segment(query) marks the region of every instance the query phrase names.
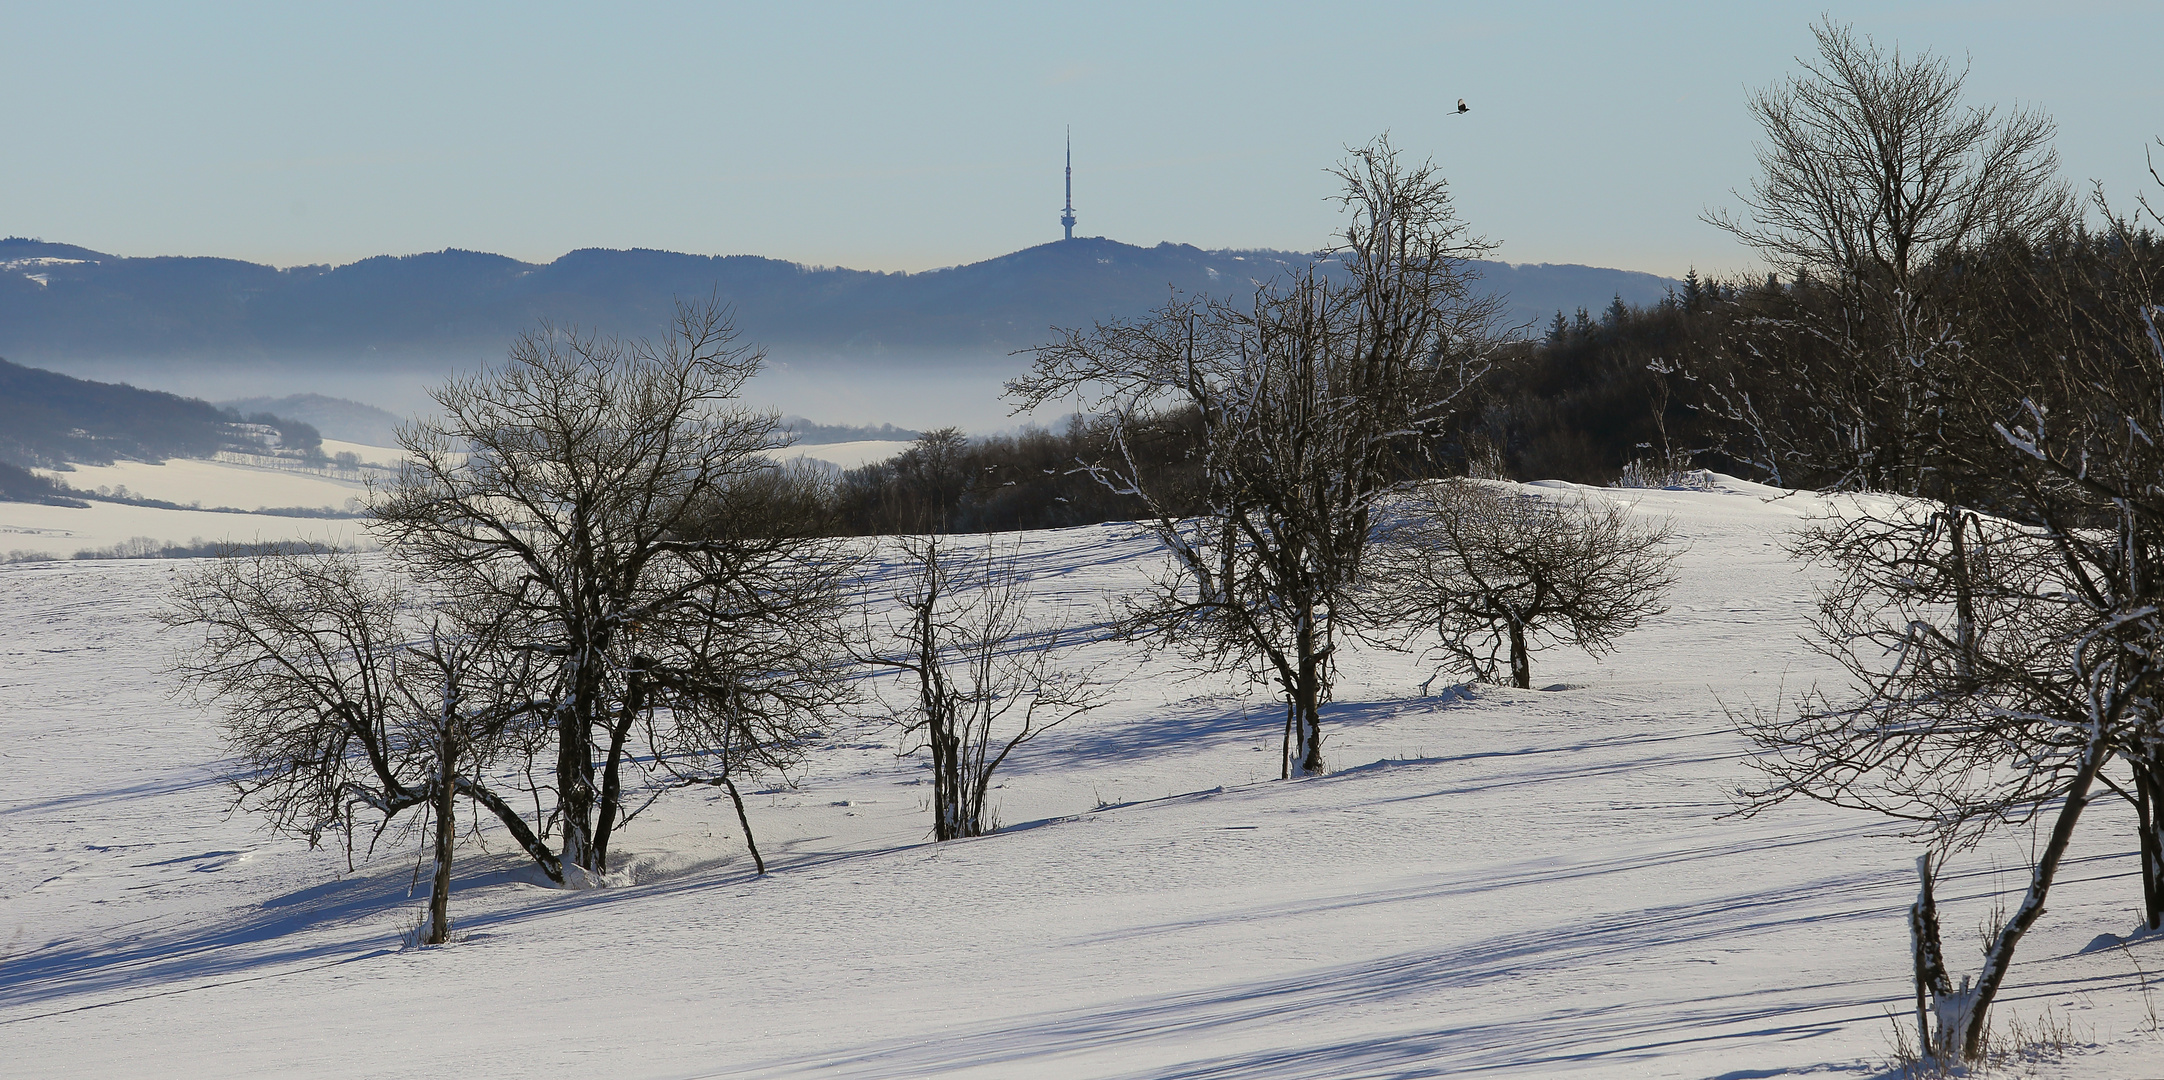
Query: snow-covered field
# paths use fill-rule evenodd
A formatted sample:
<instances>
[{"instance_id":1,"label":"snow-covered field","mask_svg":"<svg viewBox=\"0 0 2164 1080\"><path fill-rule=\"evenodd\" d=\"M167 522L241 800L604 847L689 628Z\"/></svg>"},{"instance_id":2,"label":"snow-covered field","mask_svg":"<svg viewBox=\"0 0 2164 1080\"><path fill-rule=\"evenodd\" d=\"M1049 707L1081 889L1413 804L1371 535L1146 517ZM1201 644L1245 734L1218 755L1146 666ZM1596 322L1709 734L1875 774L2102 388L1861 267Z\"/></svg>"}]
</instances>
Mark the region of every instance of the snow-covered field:
<instances>
[{"instance_id":1,"label":"snow-covered field","mask_svg":"<svg viewBox=\"0 0 2164 1080\"><path fill-rule=\"evenodd\" d=\"M238 543L308 540L345 548L366 548L372 545L361 520L354 518L302 518L246 513L236 514L194 510L174 510L95 501L87 508L59 507L0 501L0 559L37 557L67 559L79 552L105 549L141 537L167 544Z\"/></svg>"},{"instance_id":2,"label":"snow-covered field","mask_svg":"<svg viewBox=\"0 0 2164 1080\"><path fill-rule=\"evenodd\" d=\"M844 469L856 468L868 464L887 460L905 451L913 444L906 440L862 440L846 442L813 444L803 443L792 445L777 452L776 457L786 460L808 458L825 462Z\"/></svg>"},{"instance_id":3,"label":"snow-covered field","mask_svg":"<svg viewBox=\"0 0 2164 1080\"><path fill-rule=\"evenodd\" d=\"M1718 492L1630 492L1642 513L1673 517L1688 544L1671 608L1601 664L1561 651L1535 657L1536 692L1490 687L1419 697L1428 669L1412 657L1357 651L1325 716L1330 776L1275 781L1281 712L1268 694L1099 644L1089 651L1125 675L1116 703L1017 751L999 794L1004 834L928 844L920 761L895 757L896 732L873 717L838 729L789 785L764 788L751 807L774 873L753 878L724 799L665 797L624 836L626 883L582 892L547 888L497 841L467 843L452 905L465 939L442 949L403 948L429 884L413 838L393 836L355 860L263 834L248 815L227 815L214 717L167 694L172 640L145 618L186 563L38 563L0 567L0 851L7 851L0 944L0 1076L1267 1077L1870 1075L1883 1069L1893 1015L1909 1010L1904 917L1916 848L1872 818L1806 806L1735 820L1727 792L1746 775L1722 707L1760 704L1830 673L1802 647L1810 582L1781 552L1782 534L1816 503L1735 483ZM2046 917L2026 941L1998 1015L2032 1024L2047 1011L2077 1044L2039 1076L2164 1076L2137 966L2164 974L2164 943L2083 953L2098 934L2128 932L2140 904L2126 813L2100 802ZM1043 601L1092 612L1155 563L1149 543L1119 525L1026 534L1023 549ZM2018 837L1965 858L1941 893L1955 970L1974 970L1973 929L2022 878Z\"/></svg>"},{"instance_id":4,"label":"snow-covered field","mask_svg":"<svg viewBox=\"0 0 2164 1080\"><path fill-rule=\"evenodd\" d=\"M81 551L106 549L141 537L164 544L308 540L352 549L371 546L360 521L353 518L309 518L189 509L168 509L98 501L85 508L0 501L0 561L37 555L65 559ZM253 511L264 508L353 509L366 495L365 477L400 459L398 450L324 439L324 453L354 452L361 462L380 466L373 471L345 473L266 467L223 460L172 459L160 464L124 460L107 466L76 465L68 472L49 474L71 487L86 491L126 489L125 495L179 504Z\"/></svg>"},{"instance_id":5,"label":"snow-covered field","mask_svg":"<svg viewBox=\"0 0 2164 1080\"><path fill-rule=\"evenodd\" d=\"M107 466L77 465L67 472L49 474L74 488L92 491L124 487L134 495L183 504L199 503L205 506L228 506L250 511L262 507L335 507L366 494L365 484L319 473L232 464L214 460L175 458L159 464L123 460Z\"/></svg>"},{"instance_id":6,"label":"snow-covered field","mask_svg":"<svg viewBox=\"0 0 2164 1080\"><path fill-rule=\"evenodd\" d=\"M94 501L88 509L0 501L0 562L39 556L66 559L81 551L107 549L138 538L179 545L306 540L345 548L366 549L374 545L360 520L349 518L303 518L250 513L236 514L193 509L167 509ZM124 460L107 466L76 465L68 472L51 474L68 486L87 491L126 489L126 495L180 504L254 511L263 508L355 509L367 495L366 479L383 477L403 456L398 449L324 439L324 454L354 453L364 468L357 471L275 468L226 460L174 459L158 464ZM911 445L908 441L869 440L843 443L793 445L775 454L782 459L811 458L845 469L888 459Z\"/></svg>"}]
</instances>

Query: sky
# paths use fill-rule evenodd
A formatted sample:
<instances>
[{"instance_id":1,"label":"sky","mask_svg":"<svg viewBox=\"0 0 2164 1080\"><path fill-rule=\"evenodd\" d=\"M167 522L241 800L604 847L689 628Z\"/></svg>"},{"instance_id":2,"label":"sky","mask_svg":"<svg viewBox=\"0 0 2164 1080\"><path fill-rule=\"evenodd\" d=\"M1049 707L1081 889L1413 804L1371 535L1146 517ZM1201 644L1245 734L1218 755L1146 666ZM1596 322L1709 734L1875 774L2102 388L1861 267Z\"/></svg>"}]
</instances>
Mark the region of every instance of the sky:
<instances>
[{"instance_id":1,"label":"sky","mask_svg":"<svg viewBox=\"0 0 2164 1080\"><path fill-rule=\"evenodd\" d=\"M639 4L62 4L0 1L0 231L129 255L216 255L287 266L459 247L544 262L579 247L645 247L907 272L972 262L1058 238L1063 138L1072 128L1078 233L1135 243L1310 250L1326 245L1338 217L1327 167L1380 132L1451 179L1459 212L1511 262L1577 262L1669 274L1748 271L1752 256L1700 216L1737 205L1755 170L1745 95L1794 71L1821 10L1877 40L1966 62L1972 102L2036 106L2056 117L2065 172L2081 188L2098 179L2120 204L2155 190L2143 154L2164 131L2164 85L2151 60L2164 38L2164 5L2150 3L1811 3Z\"/></svg>"}]
</instances>

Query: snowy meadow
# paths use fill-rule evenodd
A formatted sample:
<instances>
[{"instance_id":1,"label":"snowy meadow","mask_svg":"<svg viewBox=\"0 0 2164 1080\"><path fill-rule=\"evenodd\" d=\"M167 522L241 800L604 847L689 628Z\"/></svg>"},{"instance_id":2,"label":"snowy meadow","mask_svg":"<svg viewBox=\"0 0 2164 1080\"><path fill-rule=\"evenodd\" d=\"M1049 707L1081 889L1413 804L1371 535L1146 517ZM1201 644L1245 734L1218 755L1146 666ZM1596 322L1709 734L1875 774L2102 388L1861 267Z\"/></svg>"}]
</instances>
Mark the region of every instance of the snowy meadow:
<instances>
[{"instance_id":1,"label":"snowy meadow","mask_svg":"<svg viewBox=\"0 0 2164 1080\"><path fill-rule=\"evenodd\" d=\"M1017 749L991 798L1001 832L931 844L925 761L876 710L828 728L799 767L744 792L771 873L755 876L726 795L710 788L665 793L622 834L604 885L558 888L485 822L462 822L448 946L410 944L431 882L419 829L309 847L233 810L216 713L177 695L170 669L187 642L152 619L190 561L27 562L0 567L0 738L10 782L0 796L0 842L10 854L0 978L0 1076L531 1075L577 1070L632 1077L1269 1077L1882 1075L1912 1004L1906 917L1919 847L1886 820L1812 804L1737 818L1733 791L1752 777L1730 711L1766 708L1841 673L1806 646L1816 573L1787 557L1788 536L1827 502L1725 478L1711 490L1603 490L1531 484L1541 496L1623 501L1647 521L1671 521L1683 548L1667 608L1600 661L1562 649L1533 657L1533 691L1439 679L1422 656L1351 645L1323 722L1326 775L1279 781L1284 704L1272 691L1101 636L1077 653L1113 679L1110 703ZM1998 1003L1996 1025L2052 1052L2002 1066L2010 1076L2137 1076L2164 1073L2150 982L2164 967L2156 938L2128 938L2141 913L2131 810L2099 801ZM1161 549L1133 525L1113 524L1016 536L1032 606L1088 628L1162 565ZM2012 834L1958 857L1939 884L1947 949L1956 971L1973 967L1978 928L2025 883L2028 836Z\"/></svg>"}]
</instances>

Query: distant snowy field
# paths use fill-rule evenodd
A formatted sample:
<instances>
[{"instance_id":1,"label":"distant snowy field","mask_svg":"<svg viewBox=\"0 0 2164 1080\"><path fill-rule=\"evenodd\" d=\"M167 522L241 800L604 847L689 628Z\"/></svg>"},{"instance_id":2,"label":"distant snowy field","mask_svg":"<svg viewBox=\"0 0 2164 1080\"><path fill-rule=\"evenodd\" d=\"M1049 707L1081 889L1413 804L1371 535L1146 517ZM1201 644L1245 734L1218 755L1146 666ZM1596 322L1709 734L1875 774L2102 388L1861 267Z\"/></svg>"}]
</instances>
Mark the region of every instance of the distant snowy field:
<instances>
[{"instance_id":1,"label":"distant snowy field","mask_svg":"<svg viewBox=\"0 0 2164 1080\"><path fill-rule=\"evenodd\" d=\"M0 561L39 555L66 560L80 551L108 549L139 537L167 544L303 540L365 550L375 545L356 518L303 518L251 513L218 513L203 509L168 509L95 501L86 509L0 501ZM362 470L276 468L227 460L173 459L158 465L126 460L107 466L76 465L68 472L48 473L73 488L88 491L125 489L129 495L178 504L252 511L268 508L348 509L367 497L367 479L386 477L403 455L398 449L324 439L324 454L355 453ZM782 460L814 459L845 470L888 459L911 446L908 441L866 440L840 443L792 445L774 454Z\"/></svg>"},{"instance_id":2,"label":"distant snowy field","mask_svg":"<svg viewBox=\"0 0 2164 1080\"><path fill-rule=\"evenodd\" d=\"M847 470L891 458L913 446L910 441L880 440L861 440L846 442L815 444L803 443L792 445L778 452L776 456L785 460L801 458L815 459Z\"/></svg>"},{"instance_id":3,"label":"distant snowy field","mask_svg":"<svg viewBox=\"0 0 2164 1080\"><path fill-rule=\"evenodd\" d=\"M364 467L357 470L279 468L230 460L172 459L160 464L124 460L107 466L75 465L69 471L47 473L72 488L85 491L107 491L172 503L252 512L223 513L205 509L167 509L93 500L88 508L49 506L0 501L0 560L38 555L66 559L81 551L106 549L140 537L166 544L307 540L350 549L373 546L358 518L307 518L251 513L266 508L352 509L367 496L367 478L384 476L402 457L399 450L325 439L322 447L328 456L351 451Z\"/></svg>"},{"instance_id":4,"label":"distant snowy field","mask_svg":"<svg viewBox=\"0 0 2164 1080\"><path fill-rule=\"evenodd\" d=\"M1802 647L1811 585L1781 553L1782 535L1819 503L1738 483L1713 492L1593 492L1546 484L1547 495L1631 499L1690 543L1670 609L1601 664L1563 651L1535 656L1536 692L1490 687L1419 697L1428 668L1410 656L1355 650L1325 720L1330 776L1275 781L1282 711L1269 694L1101 643L1087 651L1125 676L1115 704L1018 751L998 795L1005 834L930 845L919 760L895 757L896 732L875 717L839 727L790 784L763 788L750 807L774 873L754 879L724 799L666 796L622 838L624 883L583 892L548 888L497 840L465 846L451 909L465 940L434 951L401 947L428 891L415 837L392 835L356 860L265 835L251 816L228 814L214 717L168 695L172 640L147 620L185 562L31 563L0 567L0 851L0 1077L392 1076L1345 1078L1461 1075L1752 1078L1880 1072L1894 1015L1910 1010L1904 921L1917 849L1877 819L1812 806L1724 819L1745 768L1722 708L1761 704L1832 673ZM2078 1044L2041 1077L2164 1076L2135 964L2164 976L2164 943L2081 954L2098 934L2128 932L2140 904L2124 807L2099 803L2046 917L2024 943L1999 1017L2057 1017ZM1041 600L1086 619L1157 564L1150 544L1116 524L1020 537ZM2024 879L2017 837L1962 859L1943 912L1957 972L1975 968L1974 927Z\"/></svg>"}]
</instances>

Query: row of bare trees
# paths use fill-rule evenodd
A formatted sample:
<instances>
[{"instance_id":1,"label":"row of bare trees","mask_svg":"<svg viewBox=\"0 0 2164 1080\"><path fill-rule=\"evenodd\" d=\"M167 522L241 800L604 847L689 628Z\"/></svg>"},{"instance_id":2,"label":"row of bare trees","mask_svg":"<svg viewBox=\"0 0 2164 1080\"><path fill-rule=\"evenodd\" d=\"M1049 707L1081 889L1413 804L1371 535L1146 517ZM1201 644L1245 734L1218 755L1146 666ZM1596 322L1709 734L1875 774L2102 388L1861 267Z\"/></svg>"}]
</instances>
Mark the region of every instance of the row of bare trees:
<instances>
[{"instance_id":1,"label":"row of bare trees","mask_svg":"<svg viewBox=\"0 0 2164 1080\"><path fill-rule=\"evenodd\" d=\"M434 393L440 416L402 430L407 467L371 499L382 562L299 553L213 563L184 583L168 618L205 636L180 673L227 714L241 802L309 840L384 831L416 808L434 823L435 887L427 940L443 941L458 799L495 821L552 881L607 875L621 833L666 790L711 785L728 793L753 861L764 870L738 781L785 770L813 748L825 726L863 706L862 674L887 671L905 689L869 699L899 720L909 749L928 754L935 838L973 837L993 827L992 776L1016 749L1105 700L1098 678L1058 659L1077 638L1042 618L1012 553L959 537L902 540L900 583L881 586L866 543L838 538L820 476L774 464L778 419L738 403L763 357L736 340L723 308L681 305L672 335L656 343L541 330L519 340L502 367L453 380ZM1469 258L1489 249L1453 213L1443 179L1378 140L1339 169L1349 221L1338 246L1302 276L1258 291L1249 306L1177 299L1148 319L1063 334L1010 389L1022 406L1080 392L1098 415L1067 441L1100 452L1061 467L1136 508L1169 557L1165 572L1118 611L1114 631L1276 681L1287 702L1286 776L1323 769L1321 717L1341 640L1349 633L1399 646L1438 633L1444 660L1489 677L1502 650L1520 687L1543 634L1598 650L1652 609L1667 580L1662 530L1633 527L1625 511L1594 511L1435 478L1437 440L1490 364L1498 301L1475 292ZM964 446L954 432L935 432L898 466L933 505ZM931 505L891 509L935 521Z\"/></svg>"},{"instance_id":2,"label":"row of bare trees","mask_svg":"<svg viewBox=\"0 0 2164 1080\"><path fill-rule=\"evenodd\" d=\"M462 795L491 816L552 881L608 873L612 842L661 789L706 783L725 787L742 811L736 775L789 764L845 689L831 627L844 610L834 544L771 527L776 419L736 404L761 355L736 343L721 308L682 306L672 336L656 344L541 331L519 340L502 368L454 380L435 392L441 418L411 423L400 436L409 463L370 505L391 566L372 576L350 557L290 555L215 563L183 584L168 620L206 633L180 673L227 712L229 737L247 766L237 781L242 801L312 840L366 823L380 831L411 807L425 807L436 823L437 886L428 938L443 939L454 799Z\"/></svg>"},{"instance_id":3,"label":"row of bare trees","mask_svg":"<svg viewBox=\"0 0 2164 1080\"><path fill-rule=\"evenodd\" d=\"M1798 708L1742 720L1766 780L1746 793L1754 812L1800 796L1914 820L1937 843L1913 923L1919 1021L1932 1056L1974 1059L2019 940L2036 922L2085 807L2103 790L2136 806L2146 923L2164 926L2164 726L2156 658L2164 655L2164 345L2151 238L2104 206L2102 234L2082 229L2040 114L1965 105L1960 71L1929 54L1904 56L1829 22L1816 28L1819 57L1749 102L1766 135L1745 219L1713 218L1783 273L1700 351L1659 360L1663 439L1670 392L1711 422L1721 456L1773 479L1898 494L1825 521L1799 548L1835 571L1820 607L1820 645L1851 673L1851 689L1808 694ZM171 619L207 633L184 674L227 708L247 802L310 838L428 808L439 859L433 935L440 939L456 796L491 814L552 879L608 872L613 840L662 790L700 784L726 789L757 859L736 779L801 757L866 665L902 675L904 727L931 755L935 836L984 832L991 775L1016 748L1103 700L1092 679L1051 662L1065 634L1025 620L1026 586L998 559L917 541L888 626L847 628L853 552L804 510L803 485L771 464L778 422L736 404L760 360L713 307L682 309L673 336L655 345L541 331L520 341L501 370L454 381L436 393L443 419L414 424L401 439L413 463L372 506L403 587L375 581L349 558L287 555L211 568L185 585ZM1072 466L1130 508L1167 556L1162 573L1117 613L1124 633L1275 684L1286 705L1285 777L1324 769L1322 713L1348 636L1403 644L1431 631L1447 663L1530 686L1530 653L1548 638L1599 651L1655 610L1670 579L1668 533L1612 511L1440 479L1497 352L1499 301L1475 290L1471 260L1491 249L1455 213L1444 179L1377 140L1338 169L1348 224L1308 270L1237 303L1176 297L1148 317L1062 332L1007 389L1020 408L1073 397L1093 416L1093 456ZM1930 870L1993 830L2034 822L2045 834L2024 897L1992 936L1976 978L1953 986L1930 908ZM954 435L940 432L909 462L912 501L877 513L922 518L950 512Z\"/></svg>"}]
</instances>

